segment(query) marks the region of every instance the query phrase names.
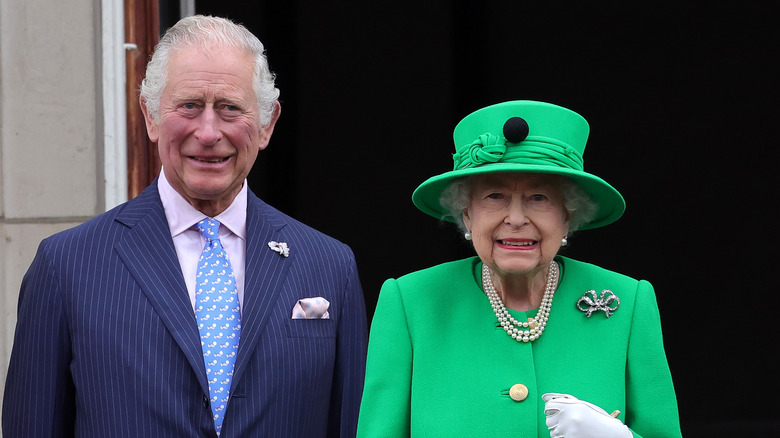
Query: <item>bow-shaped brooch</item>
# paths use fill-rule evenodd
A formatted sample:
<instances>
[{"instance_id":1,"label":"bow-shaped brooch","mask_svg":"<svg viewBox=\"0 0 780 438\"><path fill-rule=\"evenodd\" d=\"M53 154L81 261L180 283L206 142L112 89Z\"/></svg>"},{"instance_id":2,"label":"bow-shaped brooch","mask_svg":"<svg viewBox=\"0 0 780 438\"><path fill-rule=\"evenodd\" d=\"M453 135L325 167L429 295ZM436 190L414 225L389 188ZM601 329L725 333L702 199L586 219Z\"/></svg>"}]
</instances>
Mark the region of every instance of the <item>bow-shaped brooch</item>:
<instances>
[{"instance_id":1,"label":"bow-shaped brooch","mask_svg":"<svg viewBox=\"0 0 780 438\"><path fill-rule=\"evenodd\" d=\"M577 302L577 309L586 313L587 317L591 316L593 312L601 310L605 312L607 319L620 307L620 299L611 291L606 289L601 292L601 294L598 298L595 290L588 290Z\"/></svg>"},{"instance_id":2,"label":"bow-shaped brooch","mask_svg":"<svg viewBox=\"0 0 780 438\"><path fill-rule=\"evenodd\" d=\"M288 257L289 255L289 250L290 252L288 245L284 242L269 241L268 244L269 248L278 253L282 256L284 257Z\"/></svg>"}]
</instances>

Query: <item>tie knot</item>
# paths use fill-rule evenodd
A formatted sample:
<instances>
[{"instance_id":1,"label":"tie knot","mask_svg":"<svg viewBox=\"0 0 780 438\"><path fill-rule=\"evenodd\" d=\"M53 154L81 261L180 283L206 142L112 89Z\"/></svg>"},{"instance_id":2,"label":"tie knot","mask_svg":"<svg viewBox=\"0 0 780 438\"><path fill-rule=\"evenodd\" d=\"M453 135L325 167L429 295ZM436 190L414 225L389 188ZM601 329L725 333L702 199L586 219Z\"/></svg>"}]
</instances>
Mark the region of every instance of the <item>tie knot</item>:
<instances>
[{"instance_id":1,"label":"tie knot","mask_svg":"<svg viewBox=\"0 0 780 438\"><path fill-rule=\"evenodd\" d=\"M218 233L220 222L212 218L208 217L198 222L196 226L201 235L208 240L218 240Z\"/></svg>"}]
</instances>

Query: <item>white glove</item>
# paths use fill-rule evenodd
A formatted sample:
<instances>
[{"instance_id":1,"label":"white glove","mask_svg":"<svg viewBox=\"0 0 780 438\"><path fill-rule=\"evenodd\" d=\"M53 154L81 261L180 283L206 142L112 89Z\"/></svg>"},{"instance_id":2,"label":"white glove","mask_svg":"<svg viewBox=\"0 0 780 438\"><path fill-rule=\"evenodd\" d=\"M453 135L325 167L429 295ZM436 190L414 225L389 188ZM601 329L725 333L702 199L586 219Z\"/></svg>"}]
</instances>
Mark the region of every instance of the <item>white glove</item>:
<instances>
[{"instance_id":1,"label":"white glove","mask_svg":"<svg viewBox=\"0 0 780 438\"><path fill-rule=\"evenodd\" d=\"M568 394L548 393L541 396L545 402L546 425L550 431L551 438L633 438L633 433L618 419L611 416L603 409L588 402L580 400Z\"/></svg>"}]
</instances>

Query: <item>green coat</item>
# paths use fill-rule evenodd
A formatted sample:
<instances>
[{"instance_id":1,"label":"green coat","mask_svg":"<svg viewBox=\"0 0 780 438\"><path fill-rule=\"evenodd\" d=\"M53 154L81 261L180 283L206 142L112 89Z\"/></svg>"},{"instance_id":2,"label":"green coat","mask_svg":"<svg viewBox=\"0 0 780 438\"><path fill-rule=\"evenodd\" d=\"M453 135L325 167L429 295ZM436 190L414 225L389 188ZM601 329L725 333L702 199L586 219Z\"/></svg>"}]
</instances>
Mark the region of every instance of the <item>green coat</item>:
<instances>
[{"instance_id":1,"label":"green coat","mask_svg":"<svg viewBox=\"0 0 780 438\"><path fill-rule=\"evenodd\" d=\"M475 257L440 265L385 282L380 293L370 332L366 377L357 437L550 437L545 422L543 394L549 392L567 393L601 407L608 412L620 409L620 417L636 435L651 438L681 437L675 393L664 350L657 303L651 284L565 257L556 257L561 267L561 280L553 301L548 324L542 336L531 343L517 342L508 336L498 323L481 285L481 261ZM602 289L609 289L620 298L620 307L608 319L603 311L594 312L590 318L575 305L587 290L595 290L600 296ZM525 385L530 392L524 401L514 401L509 395L509 388L518 383ZM516 319L525 321L527 312L511 311Z\"/></svg>"}]
</instances>

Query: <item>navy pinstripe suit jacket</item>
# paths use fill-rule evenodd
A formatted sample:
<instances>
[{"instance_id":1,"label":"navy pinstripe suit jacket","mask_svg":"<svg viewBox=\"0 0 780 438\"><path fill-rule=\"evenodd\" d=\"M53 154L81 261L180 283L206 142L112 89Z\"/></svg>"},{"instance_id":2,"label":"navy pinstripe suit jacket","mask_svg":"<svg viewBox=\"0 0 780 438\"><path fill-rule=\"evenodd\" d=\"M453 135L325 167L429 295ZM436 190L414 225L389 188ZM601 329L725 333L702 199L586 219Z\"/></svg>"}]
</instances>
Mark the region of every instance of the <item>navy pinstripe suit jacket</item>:
<instances>
[{"instance_id":1,"label":"navy pinstripe suit jacket","mask_svg":"<svg viewBox=\"0 0 780 438\"><path fill-rule=\"evenodd\" d=\"M155 182L138 197L83 224L43 240L23 281L19 298L18 321L5 389L2 426L4 437L215 437L199 334ZM269 206L250 192L248 197L246 274L241 337L233 383L233 393L225 415L221 437L354 437L363 384L367 332L365 306L354 257L349 247L308 227ZM331 302L328 320L292 320L291 312L298 299L322 296ZM291 252L286 259L268 248L268 241L287 242Z\"/></svg>"}]
</instances>

